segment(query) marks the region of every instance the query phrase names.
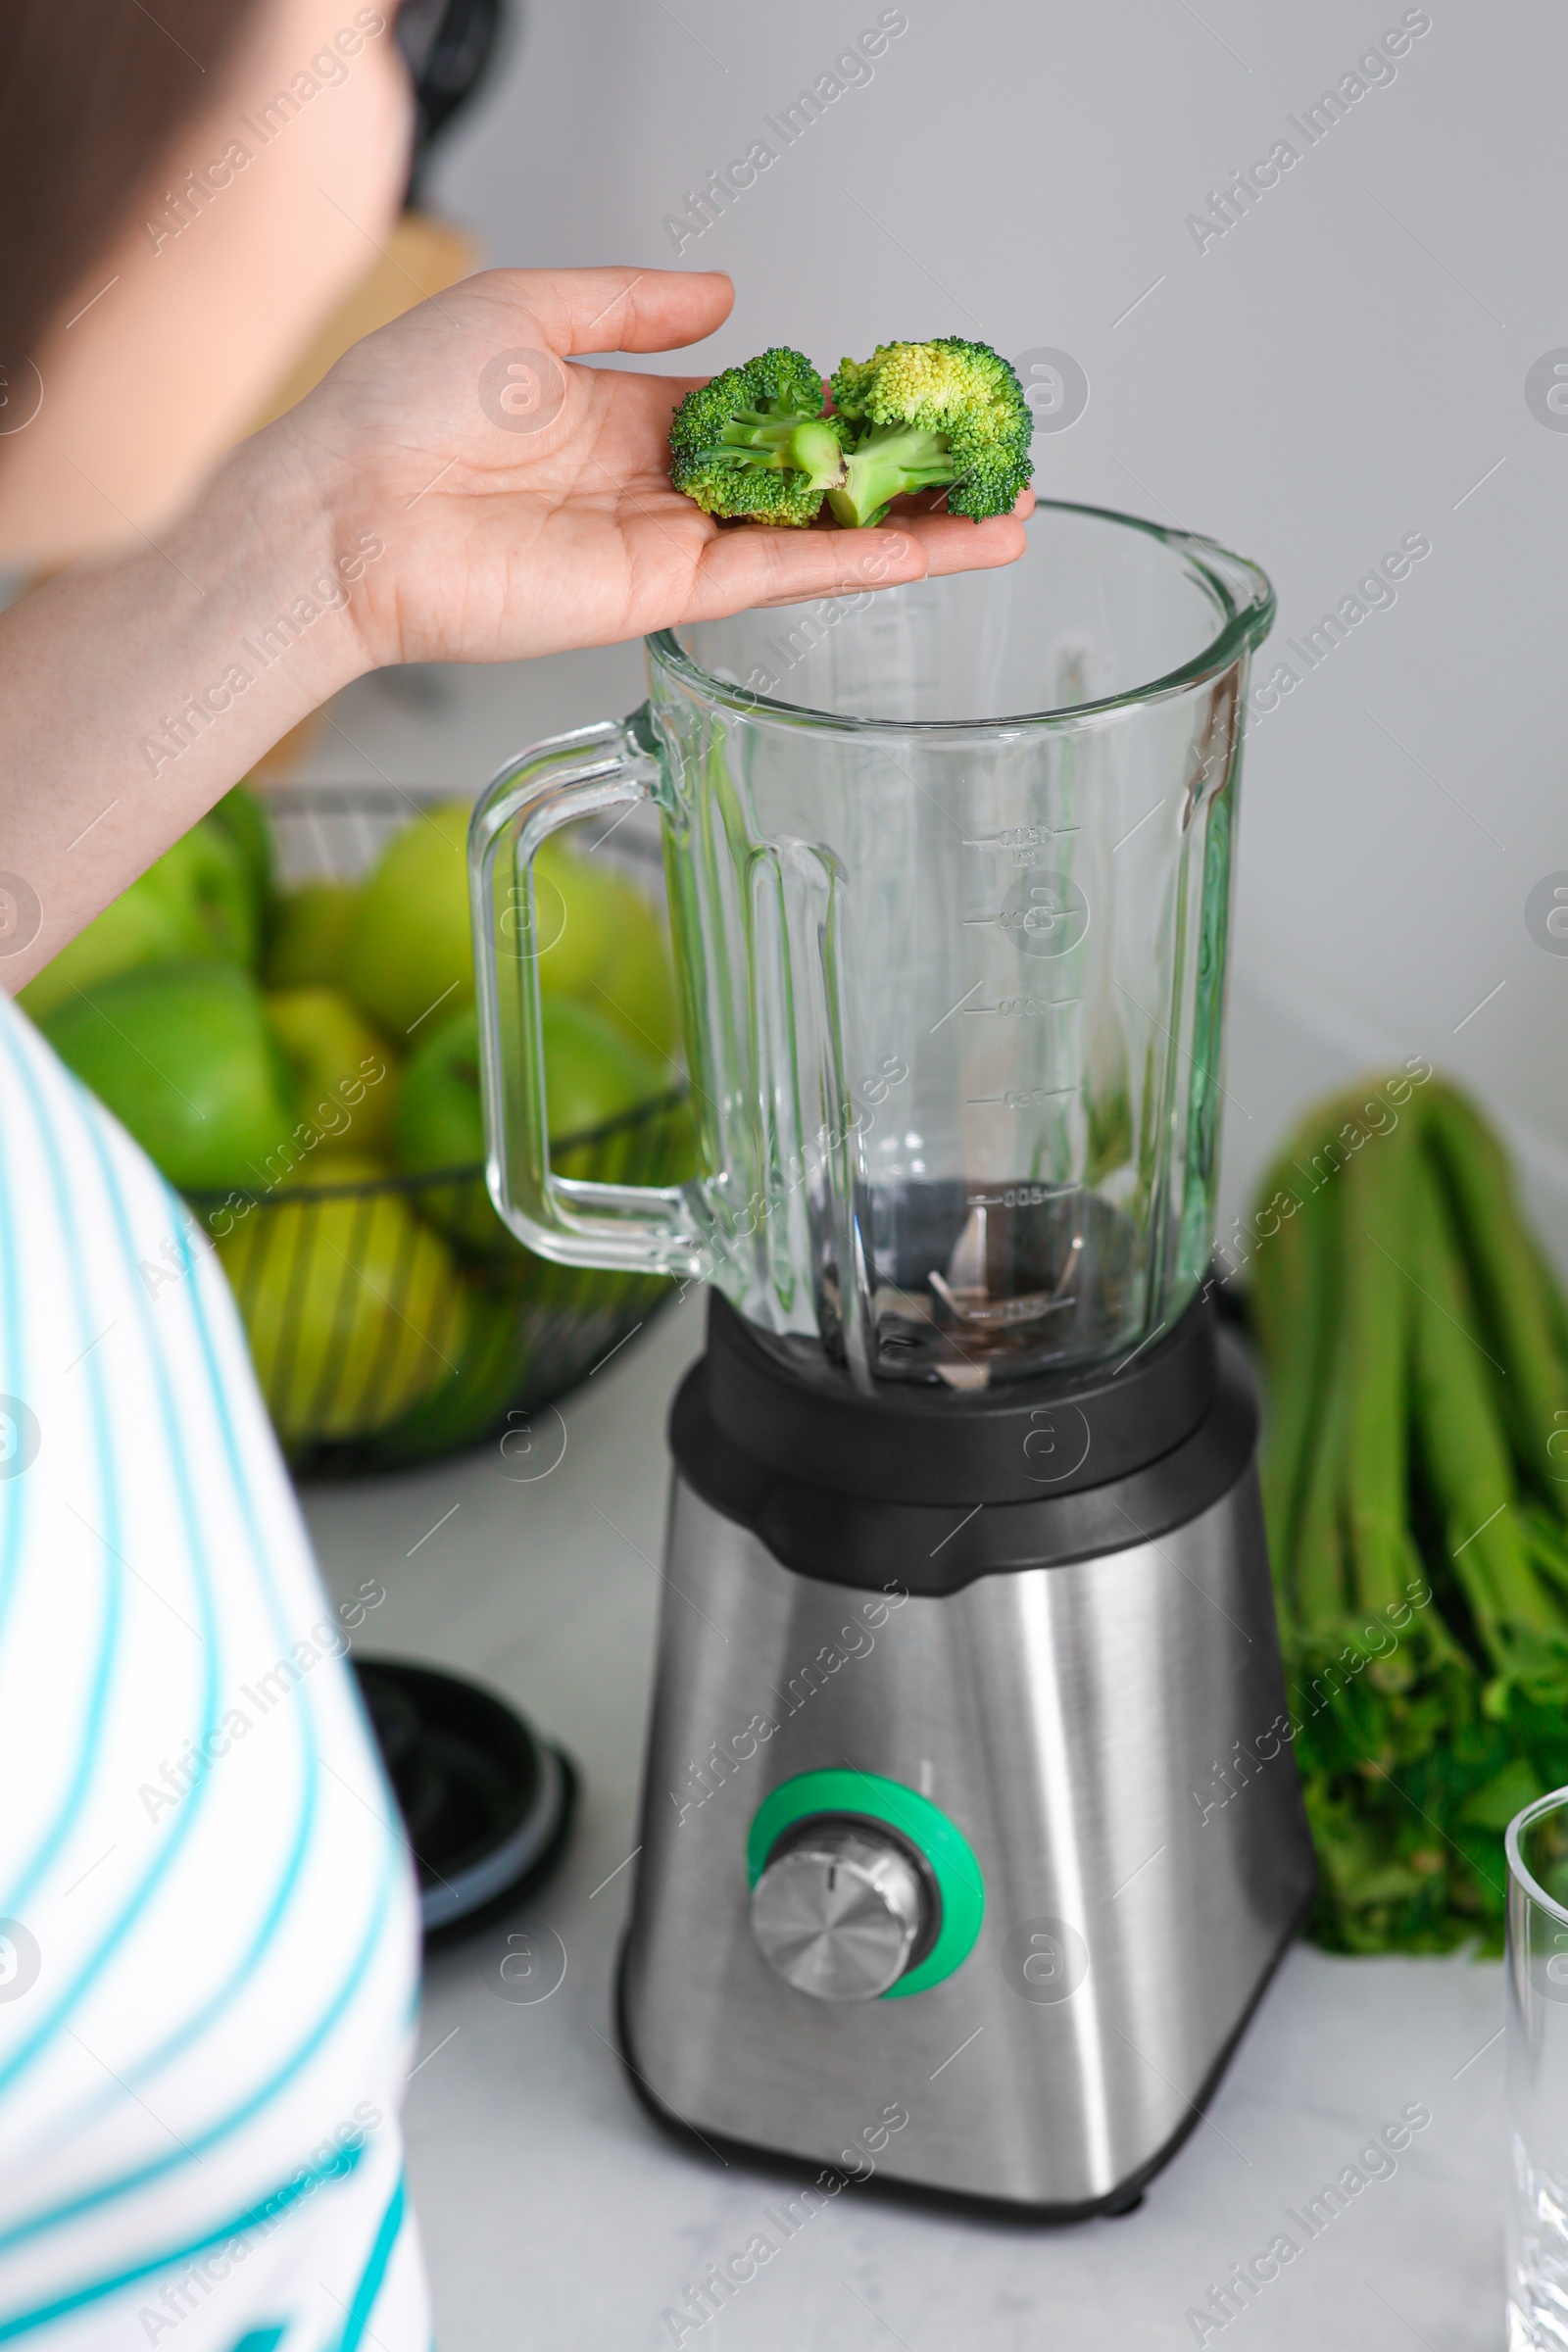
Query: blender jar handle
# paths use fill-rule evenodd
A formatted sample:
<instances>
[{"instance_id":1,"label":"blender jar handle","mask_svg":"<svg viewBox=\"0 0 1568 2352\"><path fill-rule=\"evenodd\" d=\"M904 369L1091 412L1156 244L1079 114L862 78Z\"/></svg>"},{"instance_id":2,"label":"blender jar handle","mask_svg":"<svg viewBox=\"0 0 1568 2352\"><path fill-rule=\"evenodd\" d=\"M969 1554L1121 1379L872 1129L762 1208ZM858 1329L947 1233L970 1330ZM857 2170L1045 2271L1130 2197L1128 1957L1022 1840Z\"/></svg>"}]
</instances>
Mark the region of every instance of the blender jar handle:
<instances>
[{"instance_id":1,"label":"blender jar handle","mask_svg":"<svg viewBox=\"0 0 1568 2352\"><path fill-rule=\"evenodd\" d=\"M641 712L624 722L605 722L545 740L509 764L477 805L469 829L469 857L489 1193L508 1229L539 1254L558 1263L701 1276L709 1264L691 1196L681 1187L617 1186L557 1176L551 1171L533 871L536 854L548 836L579 818L655 798L661 770L637 731Z\"/></svg>"}]
</instances>

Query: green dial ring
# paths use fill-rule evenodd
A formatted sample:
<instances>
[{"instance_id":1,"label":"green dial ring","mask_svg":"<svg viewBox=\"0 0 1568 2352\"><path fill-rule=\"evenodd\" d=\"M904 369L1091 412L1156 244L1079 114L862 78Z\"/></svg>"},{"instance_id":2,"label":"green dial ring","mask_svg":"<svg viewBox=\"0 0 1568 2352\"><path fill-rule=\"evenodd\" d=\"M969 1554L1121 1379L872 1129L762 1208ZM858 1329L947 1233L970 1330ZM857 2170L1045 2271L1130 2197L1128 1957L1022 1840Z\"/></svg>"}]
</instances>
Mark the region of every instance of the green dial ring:
<instances>
[{"instance_id":1,"label":"green dial ring","mask_svg":"<svg viewBox=\"0 0 1568 2352\"><path fill-rule=\"evenodd\" d=\"M802 1774L776 1787L758 1809L748 1834L747 1861L750 1884L755 1886L780 1835L801 1821L818 1815L849 1815L885 1824L915 1847L930 1867L941 1893L941 1919L937 1939L922 1961L879 1997L894 1998L920 1992L941 1983L964 1962L979 1936L985 1909L983 1878L974 1851L960 1831L929 1798L885 1777L845 1769L825 1769Z\"/></svg>"}]
</instances>

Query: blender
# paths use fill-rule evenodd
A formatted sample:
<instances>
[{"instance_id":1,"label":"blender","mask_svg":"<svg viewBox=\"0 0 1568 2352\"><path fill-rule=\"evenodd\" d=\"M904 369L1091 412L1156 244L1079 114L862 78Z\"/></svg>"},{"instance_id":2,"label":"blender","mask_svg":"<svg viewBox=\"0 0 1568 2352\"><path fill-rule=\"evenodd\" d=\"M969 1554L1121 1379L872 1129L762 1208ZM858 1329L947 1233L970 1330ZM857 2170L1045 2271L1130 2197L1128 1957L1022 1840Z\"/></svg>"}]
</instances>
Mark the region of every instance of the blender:
<instances>
[{"instance_id":1,"label":"blender","mask_svg":"<svg viewBox=\"0 0 1568 2352\"><path fill-rule=\"evenodd\" d=\"M649 701L630 718L545 742L504 769L475 812L471 846L491 1194L514 1235L557 1261L657 1269L710 1283L707 1349L676 1396L662 1627L619 2017L623 2055L645 2100L703 2139L1054 2217L1127 2209L1196 2122L1310 1897L1314 1865L1290 1741L1255 1469L1256 1411L1245 1365L1209 1305L1227 930L1248 664L1274 612L1262 572L1207 540L1087 507L1041 503L1012 566L698 623L648 640ZM646 800L659 809L700 1161L692 1181L653 1191L553 1175L544 1091L532 858L554 829Z\"/></svg>"}]
</instances>

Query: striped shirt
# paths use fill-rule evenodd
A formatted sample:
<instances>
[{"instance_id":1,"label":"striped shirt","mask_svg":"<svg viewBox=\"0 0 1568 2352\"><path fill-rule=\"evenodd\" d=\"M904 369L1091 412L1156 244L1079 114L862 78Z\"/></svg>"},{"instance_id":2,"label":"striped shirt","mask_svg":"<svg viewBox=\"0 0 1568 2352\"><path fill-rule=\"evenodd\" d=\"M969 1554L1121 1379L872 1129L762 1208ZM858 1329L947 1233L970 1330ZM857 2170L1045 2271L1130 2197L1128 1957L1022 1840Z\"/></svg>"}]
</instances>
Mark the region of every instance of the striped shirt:
<instances>
[{"instance_id":1,"label":"striped shirt","mask_svg":"<svg viewBox=\"0 0 1568 2352\"><path fill-rule=\"evenodd\" d=\"M146 1159L0 996L0 2343L79 2352L160 2345L195 2352L429 2352L422 2262L404 2191L399 2112L416 1999L417 1905L394 1808L344 1656L354 1612L328 1603L263 1407L225 1281L182 1205Z\"/></svg>"}]
</instances>

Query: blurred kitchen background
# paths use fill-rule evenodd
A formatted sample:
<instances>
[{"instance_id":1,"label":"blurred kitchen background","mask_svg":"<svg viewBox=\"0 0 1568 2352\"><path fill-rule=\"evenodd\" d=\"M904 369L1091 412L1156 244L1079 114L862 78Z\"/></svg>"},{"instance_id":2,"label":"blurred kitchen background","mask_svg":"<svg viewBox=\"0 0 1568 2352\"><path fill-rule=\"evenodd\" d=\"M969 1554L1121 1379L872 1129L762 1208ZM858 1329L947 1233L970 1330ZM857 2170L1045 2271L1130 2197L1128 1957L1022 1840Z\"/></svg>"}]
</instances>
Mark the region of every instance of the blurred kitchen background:
<instances>
[{"instance_id":1,"label":"blurred kitchen background","mask_svg":"<svg viewBox=\"0 0 1568 2352\"><path fill-rule=\"evenodd\" d=\"M1291 1109L1354 1070L1421 1054L1475 1088L1515 1149L1533 1210L1568 1266L1568 957L1537 943L1525 920L1532 886L1568 865L1568 706L1561 654L1568 520L1568 421L1544 398L1568 326L1559 204L1568 176L1560 121L1568 24L1534 15L1527 67L1502 16L1331 0L1308 12L1221 0L1130 0L1113 10L809 0L760 13L706 0L514 0L490 75L420 174L422 206L468 231L484 261L524 266L620 262L724 268L738 286L733 318L678 366L705 374L773 341L801 345L825 368L886 335L976 334L1011 357L1065 353L1087 380L1038 368L1037 489L1206 531L1263 564L1277 585L1281 614L1253 686L1284 658L1303 681L1253 726L1247 761L1231 1003L1222 1242ZM642 696L641 649L634 645L506 668L401 672L351 689L292 757L291 774L323 781L377 776L475 790L525 740L631 708ZM1413 533L1432 550L1313 666L1292 649ZM706 224L691 200L759 138L784 152ZM1213 199L1284 139L1300 159L1225 226ZM786 147L777 125L827 74L843 85ZM1387 35L1383 63L1358 74L1358 60ZM859 61L834 63L864 32Z\"/></svg>"}]
</instances>

